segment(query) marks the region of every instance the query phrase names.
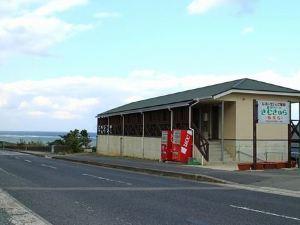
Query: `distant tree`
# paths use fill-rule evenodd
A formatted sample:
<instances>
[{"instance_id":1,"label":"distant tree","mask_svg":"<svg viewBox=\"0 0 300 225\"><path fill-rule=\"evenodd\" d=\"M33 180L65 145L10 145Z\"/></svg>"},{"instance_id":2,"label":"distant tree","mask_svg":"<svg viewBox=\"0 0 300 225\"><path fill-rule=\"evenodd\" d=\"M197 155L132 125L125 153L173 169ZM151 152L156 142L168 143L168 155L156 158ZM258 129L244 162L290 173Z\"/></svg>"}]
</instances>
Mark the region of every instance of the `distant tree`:
<instances>
[{"instance_id":1,"label":"distant tree","mask_svg":"<svg viewBox=\"0 0 300 225\"><path fill-rule=\"evenodd\" d=\"M75 152L80 152L84 149L82 148L86 148L90 146L91 139L89 137L87 130L78 131L80 130L76 129L73 129L75 130L71 130L66 134L59 137L62 137L48 144L53 145L65 145L70 151Z\"/></svg>"},{"instance_id":2,"label":"distant tree","mask_svg":"<svg viewBox=\"0 0 300 225\"><path fill-rule=\"evenodd\" d=\"M83 129L85 130L83 130L80 132L82 145L86 148L89 148L90 146L91 140L88 134L87 130Z\"/></svg>"}]
</instances>

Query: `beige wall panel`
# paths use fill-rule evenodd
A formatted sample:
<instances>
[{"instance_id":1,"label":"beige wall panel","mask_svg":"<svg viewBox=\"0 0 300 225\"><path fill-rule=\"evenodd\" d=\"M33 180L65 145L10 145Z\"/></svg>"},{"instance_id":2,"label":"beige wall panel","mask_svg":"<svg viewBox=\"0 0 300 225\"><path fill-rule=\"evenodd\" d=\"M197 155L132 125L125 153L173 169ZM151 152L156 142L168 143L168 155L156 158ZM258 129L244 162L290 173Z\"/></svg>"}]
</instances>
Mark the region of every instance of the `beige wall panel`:
<instances>
[{"instance_id":1,"label":"beige wall panel","mask_svg":"<svg viewBox=\"0 0 300 225\"><path fill-rule=\"evenodd\" d=\"M224 139L235 139L236 137L236 103L234 102L225 102L224 107Z\"/></svg>"},{"instance_id":2,"label":"beige wall panel","mask_svg":"<svg viewBox=\"0 0 300 225\"><path fill-rule=\"evenodd\" d=\"M280 96L272 95L265 95L243 94L230 94L219 99L226 101L236 101L236 139L252 139L253 133L253 127L252 123L253 117L253 99L261 100L280 101L289 101L296 102L300 100L299 97ZM287 139L287 129L285 125L270 124L266 125L258 125L258 139Z\"/></svg>"},{"instance_id":3,"label":"beige wall panel","mask_svg":"<svg viewBox=\"0 0 300 225\"><path fill-rule=\"evenodd\" d=\"M142 137L134 137L124 136L123 141L123 148L122 150L123 156L127 156L132 157L142 158Z\"/></svg>"},{"instance_id":4,"label":"beige wall panel","mask_svg":"<svg viewBox=\"0 0 300 225\"><path fill-rule=\"evenodd\" d=\"M161 146L161 138L155 138L145 137L144 140L144 158L148 159L159 160L161 156L161 150L160 152Z\"/></svg>"},{"instance_id":5,"label":"beige wall panel","mask_svg":"<svg viewBox=\"0 0 300 225\"><path fill-rule=\"evenodd\" d=\"M110 135L109 138L109 142L108 149L109 155L118 156L120 155L120 151L121 139L123 137L119 136L114 136Z\"/></svg>"},{"instance_id":6,"label":"beige wall panel","mask_svg":"<svg viewBox=\"0 0 300 225\"><path fill-rule=\"evenodd\" d=\"M106 135L98 135L97 138L97 148L96 150L98 154L106 154L104 155L108 154L108 139Z\"/></svg>"},{"instance_id":7,"label":"beige wall panel","mask_svg":"<svg viewBox=\"0 0 300 225\"><path fill-rule=\"evenodd\" d=\"M260 139L269 139L284 140L288 140L288 125L286 124L257 124L257 138Z\"/></svg>"}]
</instances>

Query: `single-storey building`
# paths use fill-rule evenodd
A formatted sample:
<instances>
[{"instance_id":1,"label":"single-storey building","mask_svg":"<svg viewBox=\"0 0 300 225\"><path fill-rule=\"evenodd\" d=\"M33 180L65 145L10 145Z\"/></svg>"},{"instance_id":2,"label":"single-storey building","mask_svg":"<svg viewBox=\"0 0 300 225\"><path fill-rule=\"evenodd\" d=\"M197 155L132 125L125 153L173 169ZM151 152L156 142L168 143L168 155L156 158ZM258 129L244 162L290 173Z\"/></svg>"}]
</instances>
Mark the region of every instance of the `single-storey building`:
<instances>
[{"instance_id":1,"label":"single-storey building","mask_svg":"<svg viewBox=\"0 0 300 225\"><path fill-rule=\"evenodd\" d=\"M160 159L161 139L161 131L173 129L192 129L194 133L194 158L200 160L204 158L206 162L227 161L247 162L252 160L253 144L253 100L289 102L300 103L300 91L280 86L245 78L167 95L130 103L101 113L97 115L97 152L101 154L136 157L151 159ZM287 124L257 124L257 158L263 160L282 161L288 158L288 144L289 133ZM300 123L295 123L297 127Z\"/></svg>"}]
</instances>

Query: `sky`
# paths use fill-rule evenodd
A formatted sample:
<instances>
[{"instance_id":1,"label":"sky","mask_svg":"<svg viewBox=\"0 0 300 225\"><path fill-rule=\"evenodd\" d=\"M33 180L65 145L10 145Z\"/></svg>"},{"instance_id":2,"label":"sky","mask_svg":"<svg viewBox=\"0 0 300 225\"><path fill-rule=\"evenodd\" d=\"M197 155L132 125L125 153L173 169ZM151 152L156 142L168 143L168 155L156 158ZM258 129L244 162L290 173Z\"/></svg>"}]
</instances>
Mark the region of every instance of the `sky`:
<instances>
[{"instance_id":1,"label":"sky","mask_svg":"<svg viewBox=\"0 0 300 225\"><path fill-rule=\"evenodd\" d=\"M246 77L276 84L300 90L300 51L299 0L274 0L270 1L256 0L177 0L168 1L154 0L148 1L130 0L1 0L0 8L0 130L22 131L66 131L77 128L96 131L96 115L111 108L137 100Z\"/></svg>"}]
</instances>

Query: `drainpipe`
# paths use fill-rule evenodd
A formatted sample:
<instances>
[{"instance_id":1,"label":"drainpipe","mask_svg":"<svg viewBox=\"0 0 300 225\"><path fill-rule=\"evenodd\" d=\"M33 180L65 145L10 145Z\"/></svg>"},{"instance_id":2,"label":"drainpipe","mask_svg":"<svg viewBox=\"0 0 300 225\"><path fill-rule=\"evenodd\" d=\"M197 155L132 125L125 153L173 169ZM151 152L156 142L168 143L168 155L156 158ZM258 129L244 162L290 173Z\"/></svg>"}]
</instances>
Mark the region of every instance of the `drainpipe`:
<instances>
[{"instance_id":1,"label":"drainpipe","mask_svg":"<svg viewBox=\"0 0 300 225\"><path fill-rule=\"evenodd\" d=\"M196 102L190 105L189 108L189 129L192 130L193 139L192 148L192 155L193 159L195 158L195 154L194 143L195 138L194 137L194 129L192 127L192 107L200 102L198 101L200 100L196 100ZM202 157L202 162L203 160L203 155Z\"/></svg>"},{"instance_id":2,"label":"drainpipe","mask_svg":"<svg viewBox=\"0 0 300 225\"><path fill-rule=\"evenodd\" d=\"M142 116L142 125L143 123L142 128L143 126L142 131L142 158L144 158L144 137L145 131L144 133L145 128L144 130L145 124L144 114L145 113L141 112Z\"/></svg>"},{"instance_id":3,"label":"drainpipe","mask_svg":"<svg viewBox=\"0 0 300 225\"><path fill-rule=\"evenodd\" d=\"M173 130L173 111L169 106L168 109L170 111L171 115L171 118L170 121L171 119L170 123L171 121L170 125L170 129Z\"/></svg>"},{"instance_id":4,"label":"drainpipe","mask_svg":"<svg viewBox=\"0 0 300 225\"><path fill-rule=\"evenodd\" d=\"M123 154L123 146L125 131L125 125L124 116L125 115L121 114L122 120L122 136L121 140L122 140L120 144L120 156L124 155Z\"/></svg>"}]
</instances>

